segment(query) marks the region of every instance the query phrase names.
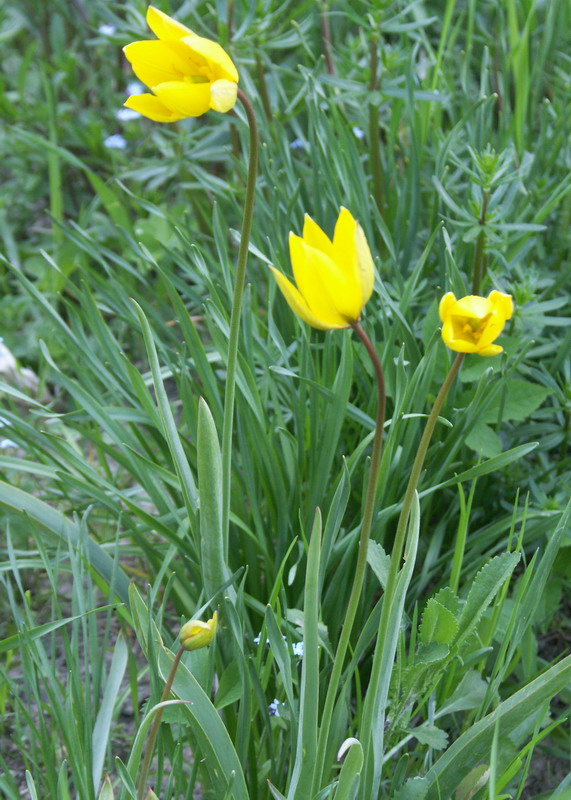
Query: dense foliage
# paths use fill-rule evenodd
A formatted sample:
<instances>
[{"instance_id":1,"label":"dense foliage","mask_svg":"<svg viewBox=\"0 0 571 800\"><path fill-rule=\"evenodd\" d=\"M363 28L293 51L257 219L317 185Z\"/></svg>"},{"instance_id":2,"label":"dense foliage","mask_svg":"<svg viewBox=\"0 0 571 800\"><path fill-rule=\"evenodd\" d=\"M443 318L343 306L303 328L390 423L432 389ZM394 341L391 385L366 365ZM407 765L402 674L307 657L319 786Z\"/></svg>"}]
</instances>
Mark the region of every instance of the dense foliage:
<instances>
[{"instance_id":1,"label":"dense foliage","mask_svg":"<svg viewBox=\"0 0 571 800\"><path fill-rule=\"evenodd\" d=\"M569 57L571 7L563 0L450 0L375 2L185 2L162 9L225 47L238 67L241 87L254 105L260 133L260 161L238 356L226 587L206 586L217 527L218 445L222 430L230 313L248 167L248 125L242 106L165 126L120 111L134 77L120 47L147 34L141 2L6 0L0 14L3 53L0 228L0 501L3 531L0 606L0 793L7 798L133 798L138 765L182 621L220 614L215 644L184 655L173 695L187 702L165 709L150 783L161 799L371 798L358 741L338 763L335 756L345 739L359 737L396 522L426 418L453 358L440 339L437 303L445 292L468 295L477 269L483 295L494 289L513 295L516 309L500 341L506 352L491 359L468 355L436 426L419 486L420 514L411 524L393 626L397 659L382 668L388 694L379 798L570 797L569 661L571 338L569 323L571 184ZM291 275L287 233L300 233L306 211L331 235L341 205L360 221L376 261L376 281L361 321L384 363L388 410L366 578L330 729L323 782L302 781L307 745L325 697L355 568L377 403L373 369L353 331L313 331L290 312L267 266Z\"/></svg>"}]
</instances>

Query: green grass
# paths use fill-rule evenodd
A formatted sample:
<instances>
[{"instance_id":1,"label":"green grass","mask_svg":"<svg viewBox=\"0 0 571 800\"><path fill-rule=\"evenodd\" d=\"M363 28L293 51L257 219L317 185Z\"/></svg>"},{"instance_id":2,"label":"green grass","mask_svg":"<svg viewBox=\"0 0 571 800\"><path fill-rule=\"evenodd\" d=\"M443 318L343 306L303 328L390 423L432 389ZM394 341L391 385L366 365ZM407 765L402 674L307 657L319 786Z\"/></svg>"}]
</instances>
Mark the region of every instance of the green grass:
<instances>
[{"instance_id":1,"label":"green grass","mask_svg":"<svg viewBox=\"0 0 571 800\"><path fill-rule=\"evenodd\" d=\"M185 654L173 686L175 703L164 710L150 782L160 798L331 800L568 797L571 787L569 612L571 541L569 537L571 374L569 226L571 207L568 71L571 10L563 0L387 2L160 4L164 10L229 49L257 114L261 150L238 354L228 551L220 531L220 458L231 307L247 171L248 131L243 110L165 125L115 119L132 76L120 47L147 34L142 3L14 3L0 10L0 35L6 67L0 86L4 133L0 140L0 336L19 367L0 374L0 443L0 492L2 523L0 662L0 797L129 799L183 621L220 609L219 632L212 648ZM287 232L300 233L306 211L330 234L342 204L362 223L377 265L375 290L361 320L382 359L387 385L387 419L366 578L326 744L323 782L311 773L319 725L355 568L376 410L376 387L367 354L351 331L313 331L293 316L271 278L268 263L291 275ZM370 681L388 563L406 485L427 416L453 358L440 339L437 304L444 291L469 294L477 270L483 295L496 288L513 294L517 309L500 340L506 353L492 359L468 356L442 410L427 456L389 625L396 658L384 658L378 687ZM383 750L361 740L368 692L381 700ZM329 14L335 75L327 73L321 32L320 12ZM371 82L370 42L378 38L378 80ZM113 133L125 137L125 150L109 150L103 143ZM335 754L353 736L343 763Z\"/></svg>"}]
</instances>

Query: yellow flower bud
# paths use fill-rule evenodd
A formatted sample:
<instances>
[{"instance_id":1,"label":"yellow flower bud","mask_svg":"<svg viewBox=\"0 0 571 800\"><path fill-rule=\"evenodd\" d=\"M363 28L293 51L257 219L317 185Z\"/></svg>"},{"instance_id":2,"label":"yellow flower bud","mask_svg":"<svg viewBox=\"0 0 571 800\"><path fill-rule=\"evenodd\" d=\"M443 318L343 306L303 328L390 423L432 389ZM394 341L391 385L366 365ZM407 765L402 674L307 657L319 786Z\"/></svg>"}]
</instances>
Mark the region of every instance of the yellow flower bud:
<instances>
[{"instance_id":1,"label":"yellow flower bud","mask_svg":"<svg viewBox=\"0 0 571 800\"><path fill-rule=\"evenodd\" d=\"M195 650L209 645L213 640L216 633L217 625L217 611L215 611L212 618L205 623L199 620L191 620L185 623L182 627L179 635L179 639L182 647L186 650Z\"/></svg>"},{"instance_id":2,"label":"yellow flower bud","mask_svg":"<svg viewBox=\"0 0 571 800\"><path fill-rule=\"evenodd\" d=\"M513 315L513 301L510 295L493 290L487 298L471 295L457 300L454 294L450 292L444 295L439 306L439 313L442 324L442 339L451 350L463 353L473 353L483 356L494 356L504 351L501 346L492 344L502 331L506 322Z\"/></svg>"},{"instance_id":3,"label":"yellow flower bud","mask_svg":"<svg viewBox=\"0 0 571 800\"><path fill-rule=\"evenodd\" d=\"M153 93L133 95L126 100L125 106L154 121L163 122L172 122L186 118L199 116L211 109L224 113L230 111L236 103L237 95L238 72L232 60L219 44L196 34L158 9L150 5L147 12L147 24L159 39L130 43L123 51L135 74Z\"/></svg>"},{"instance_id":4,"label":"yellow flower bud","mask_svg":"<svg viewBox=\"0 0 571 800\"><path fill-rule=\"evenodd\" d=\"M270 267L284 296L294 313L311 326L322 330L346 328L358 321L363 308L372 294L374 278L374 265L368 244L362 228L347 209L341 208L332 241L310 217L306 214L302 238L290 232L289 244L292 266L297 287L275 268Z\"/></svg>"}]
</instances>

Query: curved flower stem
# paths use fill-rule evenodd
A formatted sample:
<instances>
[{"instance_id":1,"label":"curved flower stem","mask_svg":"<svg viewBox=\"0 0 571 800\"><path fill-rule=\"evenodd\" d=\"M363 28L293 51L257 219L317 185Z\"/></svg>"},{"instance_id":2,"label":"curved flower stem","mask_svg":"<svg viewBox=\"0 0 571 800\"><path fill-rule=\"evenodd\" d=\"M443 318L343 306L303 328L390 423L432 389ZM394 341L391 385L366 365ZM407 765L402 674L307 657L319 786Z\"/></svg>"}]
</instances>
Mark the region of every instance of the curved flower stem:
<instances>
[{"instance_id":1,"label":"curved flower stem","mask_svg":"<svg viewBox=\"0 0 571 800\"><path fill-rule=\"evenodd\" d=\"M244 210L231 315L228 348L226 383L222 439L222 531L224 543L224 559L227 560L228 552L232 442L235 390L238 346L242 300L245 282L247 261L253 215L258 160L259 138L254 110L249 100L242 90L238 88L238 96L245 110L248 121L250 138L250 146L248 172Z\"/></svg>"},{"instance_id":2,"label":"curved flower stem","mask_svg":"<svg viewBox=\"0 0 571 800\"><path fill-rule=\"evenodd\" d=\"M368 546L370 536L382 449L382 441L385 418L386 400L385 384L381 362L370 340L358 321L351 326L363 343L371 359L377 380L378 400L374 438L364 511L362 520L357 561L352 588L329 682L319 733L318 746L314 776L313 795L319 790L323 772L331 720L344 661L352 630L366 571Z\"/></svg>"},{"instance_id":3,"label":"curved flower stem","mask_svg":"<svg viewBox=\"0 0 571 800\"><path fill-rule=\"evenodd\" d=\"M404 547L406 531L415 493L417 488L427 452L437 420L447 395L461 367L465 354L458 353L437 396L427 421L412 467L404 497L391 554L389 571L384 595L380 620L368 691L374 697L377 693L388 630L390 614ZM361 740L366 752L371 752L372 748L371 736L373 721L376 715L375 703L371 701L370 697L366 697L361 730ZM374 753L375 758L382 759L383 753ZM388 692L388 687L383 687L384 693Z\"/></svg>"},{"instance_id":4,"label":"curved flower stem","mask_svg":"<svg viewBox=\"0 0 571 800\"><path fill-rule=\"evenodd\" d=\"M144 800L146 795L147 779L163 712L161 707L157 712L152 724L142 765L138 780L137 795L137 800ZM184 648L181 647L177 653L174 660L166 683L161 696L159 703L163 703L168 699L179 663L184 652Z\"/></svg>"}]
</instances>

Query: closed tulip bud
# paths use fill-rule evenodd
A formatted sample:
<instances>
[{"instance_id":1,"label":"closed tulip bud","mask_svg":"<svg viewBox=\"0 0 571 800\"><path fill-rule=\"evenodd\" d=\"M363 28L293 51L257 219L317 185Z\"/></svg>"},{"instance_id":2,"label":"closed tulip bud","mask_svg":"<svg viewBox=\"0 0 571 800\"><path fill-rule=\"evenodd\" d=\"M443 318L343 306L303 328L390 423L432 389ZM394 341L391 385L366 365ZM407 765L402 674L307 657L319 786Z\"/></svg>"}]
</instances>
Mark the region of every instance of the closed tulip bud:
<instances>
[{"instance_id":1,"label":"closed tulip bud","mask_svg":"<svg viewBox=\"0 0 571 800\"><path fill-rule=\"evenodd\" d=\"M368 244L362 228L347 209L341 208L332 241L310 217L306 214L302 238L290 232L289 244L293 272L297 287L275 268L271 268L278 285L291 308L301 319L313 327L322 330L347 328L358 322L363 308L372 294L374 278L374 265Z\"/></svg>"},{"instance_id":2,"label":"closed tulip bud","mask_svg":"<svg viewBox=\"0 0 571 800\"><path fill-rule=\"evenodd\" d=\"M186 650L192 651L209 645L213 640L216 633L217 625L217 611L215 611L212 618L206 622L198 620L191 620L185 623L182 627L179 635L179 639L182 647Z\"/></svg>"},{"instance_id":3,"label":"closed tulip bud","mask_svg":"<svg viewBox=\"0 0 571 800\"><path fill-rule=\"evenodd\" d=\"M473 353L483 356L493 356L503 352L503 347L492 343L503 330L506 322L513 315L513 301L511 296L495 290L487 298L471 295L457 300L454 294L450 292L444 295L439 306L439 313L442 323L442 339L451 350L462 353Z\"/></svg>"}]
</instances>

